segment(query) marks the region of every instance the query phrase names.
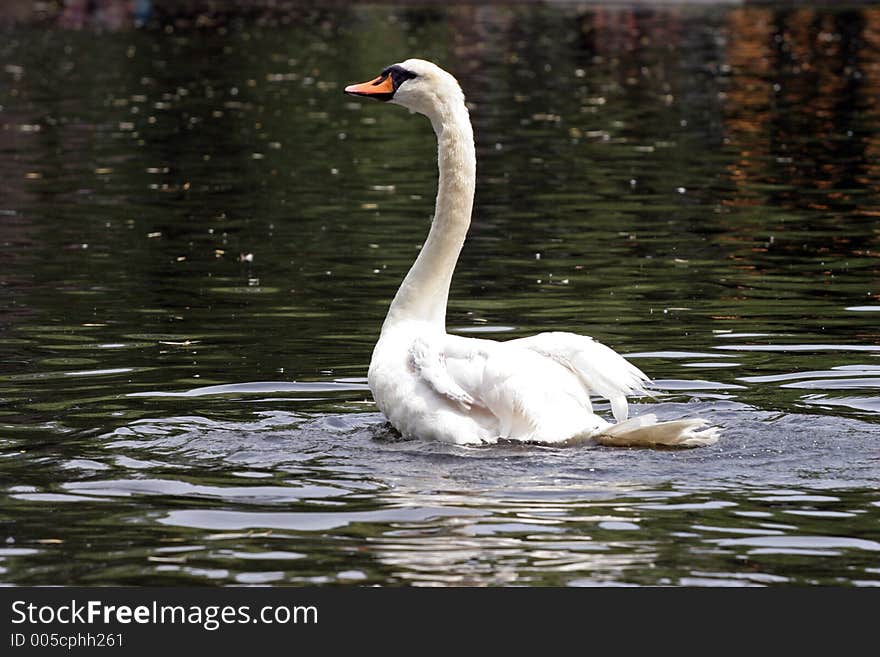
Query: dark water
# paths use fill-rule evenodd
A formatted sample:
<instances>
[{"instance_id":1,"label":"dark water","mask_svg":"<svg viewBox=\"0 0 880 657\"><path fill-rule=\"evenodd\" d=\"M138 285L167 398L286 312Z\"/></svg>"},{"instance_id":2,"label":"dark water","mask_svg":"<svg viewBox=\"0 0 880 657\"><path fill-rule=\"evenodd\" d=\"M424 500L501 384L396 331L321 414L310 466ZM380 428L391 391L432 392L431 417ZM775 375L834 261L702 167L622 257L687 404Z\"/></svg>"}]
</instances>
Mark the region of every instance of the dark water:
<instances>
[{"instance_id":1,"label":"dark water","mask_svg":"<svg viewBox=\"0 0 880 657\"><path fill-rule=\"evenodd\" d=\"M140 30L101 18L7 20L0 29L0 580L13 584L681 584L689 585L880 584L880 9L675 8L658 10L494 5L490 7L306 9L199 18L158 13ZM688 451L512 446L468 448L394 439L372 403L364 377L387 304L426 234L435 188L434 140L427 122L402 110L344 98L341 87L416 54L433 59L457 74L473 107L480 171L474 224L454 282L448 322L453 331L502 339L550 329L583 332L614 346L656 379L661 394L633 405L666 418L700 415L725 428L717 446Z\"/></svg>"}]
</instances>

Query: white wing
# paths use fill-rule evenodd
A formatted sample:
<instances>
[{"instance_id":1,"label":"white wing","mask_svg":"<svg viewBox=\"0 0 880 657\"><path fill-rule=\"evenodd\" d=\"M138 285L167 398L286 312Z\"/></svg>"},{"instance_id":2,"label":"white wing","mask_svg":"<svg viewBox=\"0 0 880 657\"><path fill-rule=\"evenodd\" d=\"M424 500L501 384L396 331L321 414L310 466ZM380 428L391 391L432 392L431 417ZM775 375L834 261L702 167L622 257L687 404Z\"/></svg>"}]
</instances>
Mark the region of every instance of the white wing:
<instances>
[{"instance_id":1,"label":"white wing","mask_svg":"<svg viewBox=\"0 0 880 657\"><path fill-rule=\"evenodd\" d=\"M607 423L593 414L588 392L575 373L554 360L512 341L500 342L447 335L443 345L444 360L449 377L470 394L483 414L489 413L494 419L495 430L500 437L551 442L561 441L583 432L595 430Z\"/></svg>"},{"instance_id":2,"label":"white wing","mask_svg":"<svg viewBox=\"0 0 880 657\"><path fill-rule=\"evenodd\" d=\"M496 436L525 440L558 441L586 432L597 433L608 425L592 412L589 396L592 392L610 399L616 420L625 421L628 411L626 395L644 391L643 383L648 377L609 348L587 337L566 333L544 333L532 337L502 342L447 335L440 339L419 336L411 343L408 362L414 374L434 392L453 403L471 419Z\"/></svg>"},{"instance_id":3,"label":"white wing","mask_svg":"<svg viewBox=\"0 0 880 657\"><path fill-rule=\"evenodd\" d=\"M586 336L561 332L548 332L525 338L514 340L509 343L527 348L560 364L575 373L589 391L610 400L614 417L620 423L628 418L627 395L635 393L648 394L643 385L650 380L644 373L610 348Z\"/></svg>"},{"instance_id":4,"label":"white wing","mask_svg":"<svg viewBox=\"0 0 880 657\"><path fill-rule=\"evenodd\" d=\"M416 373L437 393L456 403L465 411L469 411L474 404L478 402L456 382L447 368L446 355L443 346L418 337L412 344L410 352L410 363Z\"/></svg>"}]
</instances>

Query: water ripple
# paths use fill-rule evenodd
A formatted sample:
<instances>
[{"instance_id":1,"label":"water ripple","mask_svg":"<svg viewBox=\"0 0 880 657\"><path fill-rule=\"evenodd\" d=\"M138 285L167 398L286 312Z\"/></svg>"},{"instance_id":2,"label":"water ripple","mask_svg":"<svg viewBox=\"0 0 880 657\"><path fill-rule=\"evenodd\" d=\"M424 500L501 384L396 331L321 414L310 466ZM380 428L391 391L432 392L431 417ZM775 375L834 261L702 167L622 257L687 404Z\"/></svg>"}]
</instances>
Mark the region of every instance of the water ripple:
<instances>
[{"instance_id":1,"label":"water ripple","mask_svg":"<svg viewBox=\"0 0 880 657\"><path fill-rule=\"evenodd\" d=\"M366 383L346 382L280 382L268 381L264 382L238 383L201 387L180 392L156 391L129 393L125 396L134 397L195 397L217 395L234 395L266 393L326 393L340 391L359 391L370 390Z\"/></svg>"}]
</instances>

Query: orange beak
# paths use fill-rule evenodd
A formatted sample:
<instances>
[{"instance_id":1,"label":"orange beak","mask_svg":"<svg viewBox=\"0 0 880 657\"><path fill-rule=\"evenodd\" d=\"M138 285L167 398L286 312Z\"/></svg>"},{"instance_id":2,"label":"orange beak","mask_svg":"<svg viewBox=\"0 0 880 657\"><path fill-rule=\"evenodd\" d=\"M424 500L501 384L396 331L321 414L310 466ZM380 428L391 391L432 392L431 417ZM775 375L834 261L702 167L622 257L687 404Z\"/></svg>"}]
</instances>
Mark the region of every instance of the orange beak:
<instances>
[{"instance_id":1,"label":"orange beak","mask_svg":"<svg viewBox=\"0 0 880 657\"><path fill-rule=\"evenodd\" d=\"M389 100L395 92L393 80L389 74L384 76L380 76L370 81L345 87L344 92L351 95L373 97L379 100Z\"/></svg>"}]
</instances>

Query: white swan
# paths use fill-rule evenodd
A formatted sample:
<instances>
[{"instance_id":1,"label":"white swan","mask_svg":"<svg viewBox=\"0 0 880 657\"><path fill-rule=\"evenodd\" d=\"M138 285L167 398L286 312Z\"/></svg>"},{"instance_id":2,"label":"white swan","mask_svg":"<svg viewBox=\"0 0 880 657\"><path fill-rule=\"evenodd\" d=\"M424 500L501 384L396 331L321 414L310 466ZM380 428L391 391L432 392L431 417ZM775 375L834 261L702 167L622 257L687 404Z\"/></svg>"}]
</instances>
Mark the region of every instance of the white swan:
<instances>
[{"instance_id":1,"label":"white swan","mask_svg":"<svg viewBox=\"0 0 880 657\"><path fill-rule=\"evenodd\" d=\"M556 332L502 342L448 335L445 320L450 281L471 220L476 174L476 162L472 127L461 88L453 76L429 61L411 59L386 68L376 79L344 88L346 93L398 104L429 117L438 139L439 183L434 217L426 242L391 304L371 360L368 379L376 404L396 429L405 437L431 438L454 444L486 444L504 440L552 443L590 439L609 445L652 445L701 446L716 442L719 430L700 418L660 422L651 414L628 419L627 394L644 393L645 374L609 348L586 336ZM609 398L617 424L611 424L592 412L590 393Z\"/></svg>"}]
</instances>

